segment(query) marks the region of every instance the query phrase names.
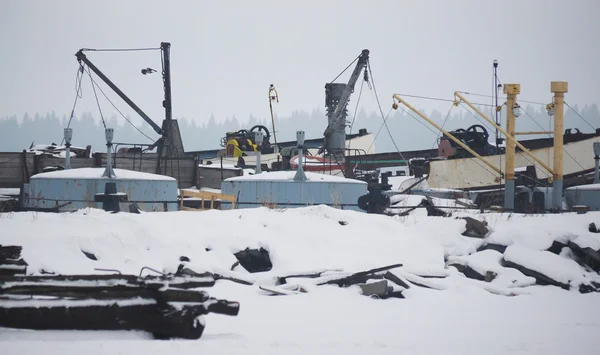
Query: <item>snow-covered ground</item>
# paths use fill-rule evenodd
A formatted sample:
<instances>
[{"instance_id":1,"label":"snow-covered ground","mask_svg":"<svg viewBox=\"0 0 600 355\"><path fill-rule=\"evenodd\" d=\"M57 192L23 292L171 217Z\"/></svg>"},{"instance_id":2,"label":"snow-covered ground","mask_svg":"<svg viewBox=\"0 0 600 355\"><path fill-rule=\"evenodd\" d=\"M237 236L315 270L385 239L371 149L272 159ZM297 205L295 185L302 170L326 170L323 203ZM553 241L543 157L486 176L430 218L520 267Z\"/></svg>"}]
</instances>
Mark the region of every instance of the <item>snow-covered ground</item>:
<instances>
[{"instance_id":1,"label":"snow-covered ground","mask_svg":"<svg viewBox=\"0 0 600 355\"><path fill-rule=\"evenodd\" d=\"M319 354L567 354L597 354L600 343L600 293L581 294L576 286L598 280L598 274L579 266L568 253L553 254L546 251L555 240L564 243L580 241L580 245L599 246L600 234L588 232L589 222L600 226L600 213L529 216L494 214L468 214L487 222L490 232L485 239L464 237L465 222L457 212L450 218L421 216L391 217L339 210L322 205L288 210L252 209L224 211L113 214L90 209L68 214L22 213L0 214L0 245L23 245L22 256L28 264L28 273L51 272L67 274L98 273L95 268L117 269L124 273L138 274L144 265L166 272L175 272L181 255L190 257L187 267L199 272L208 271L229 274L255 282L252 287L221 280L207 290L212 296L241 302L240 313L237 317L208 314L203 337L196 341L154 341L142 332L36 331L0 329L0 354L170 354L174 353ZM286 296L268 296L258 285L273 285L277 276L328 269L354 272L395 263L405 265L391 271L404 279L429 284L432 288L413 286L403 292L406 299L377 300L361 295L358 287L317 286L309 279L296 280L309 292ZM233 253L248 248L264 247L270 252L273 268L267 272L250 274L239 266L229 271L236 259ZM544 271L573 286L569 291L557 287L533 285L532 279L519 271L499 265L503 257ZM493 271L499 275L491 283L467 278L454 267L447 266L450 262L470 266L478 272ZM509 246L504 254L490 250L476 252L485 242ZM94 254L98 260L90 260L82 251ZM428 275L447 276L443 278L421 278Z\"/></svg>"}]
</instances>

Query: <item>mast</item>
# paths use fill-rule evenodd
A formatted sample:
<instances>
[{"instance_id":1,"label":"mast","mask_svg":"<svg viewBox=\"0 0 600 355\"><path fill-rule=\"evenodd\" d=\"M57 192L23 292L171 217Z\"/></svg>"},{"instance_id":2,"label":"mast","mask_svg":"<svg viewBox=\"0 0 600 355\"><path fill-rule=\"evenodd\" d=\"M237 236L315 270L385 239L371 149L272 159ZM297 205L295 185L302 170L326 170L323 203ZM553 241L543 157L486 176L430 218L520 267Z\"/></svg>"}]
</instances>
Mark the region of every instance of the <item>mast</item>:
<instances>
[{"instance_id":1,"label":"mast","mask_svg":"<svg viewBox=\"0 0 600 355\"><path fill-rule=\"evenodd\" d=\"M498 82L497 70L498 66L498 61L494 59L493 64L493 73L494 79L493 77L494 85L494 101L495 99L494 107L496 108L495 113L495 118L496 126L500 126L499 113L500 113L498 109L498 91L500 86ZM499 153L499 146L500 142L499 137L499 131L497 127L496 129L495 140L496 152Z\"/></svg>"}]
</instances>

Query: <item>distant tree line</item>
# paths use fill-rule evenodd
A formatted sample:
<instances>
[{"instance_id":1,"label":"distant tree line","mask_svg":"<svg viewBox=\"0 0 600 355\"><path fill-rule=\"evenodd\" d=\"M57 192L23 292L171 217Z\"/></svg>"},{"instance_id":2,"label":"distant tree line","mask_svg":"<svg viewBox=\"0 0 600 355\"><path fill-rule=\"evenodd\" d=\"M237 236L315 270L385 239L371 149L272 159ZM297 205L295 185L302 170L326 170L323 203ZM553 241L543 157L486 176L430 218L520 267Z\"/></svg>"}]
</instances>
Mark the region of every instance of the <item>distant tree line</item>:
<instances>
[{"instance_id":1,"label":"distant tree line","mask_svg":"<svg viewBox=\"0 0 600 355\"><path fill-rule=\"evenodd\" d=\"M378 152L386 152L400 150L426 149L434 147L439 133L432 127L413 113L399 109L390 113L386 121L386 127L380 114L360 110L355 116L350 112L347 132L357 133L361 127L377 135L375 146ZM27 114L20 118L15 116L0 118L0 151L19 151L29 148L32 143L39 144L62 143L63 129L68 123L68 117L51 112L44 115L36 114L33 117ZM220 140L226 132L247 129L259 124L263 125L271 130L271 120L258 118L251 115L243 121L233 116L219 121L213 116L199 124L197 120L184 117L178 118L185 151L216 149L220 147ZM297 111L286 117L277 117L275 124L278 141L295 140L295 131L304 129L307 138L321 138L328 123L324 110L317 109L310 111ZM101 151L105 147L103 123L90 113L84 113L73 118L70 124L74 131L73 145L80 146L92 145L93 151ZM436 111L424 113L448 130L468 127L474 124L481 124L487 127L491 137L495 135L495 130L464 107L460 106L452 109L451 113ZM135 126L151 138L145 137L121 117L113 116L106 121L107 126L115 129L115 141L129 143L150 143L159 137L144 121ZM597 104L565 109L565 128L577 128L584 132L591 132L596 128L600 128L600 114ZM547 114L543 106L524 106L524 113L517 119L517 131L542 131L552 130L553 120ZM486 114L492 115L493 111L490 107L480 107ZM505 110L503 110L501 120L503 127Z\"/></svg>"}]
</instances>

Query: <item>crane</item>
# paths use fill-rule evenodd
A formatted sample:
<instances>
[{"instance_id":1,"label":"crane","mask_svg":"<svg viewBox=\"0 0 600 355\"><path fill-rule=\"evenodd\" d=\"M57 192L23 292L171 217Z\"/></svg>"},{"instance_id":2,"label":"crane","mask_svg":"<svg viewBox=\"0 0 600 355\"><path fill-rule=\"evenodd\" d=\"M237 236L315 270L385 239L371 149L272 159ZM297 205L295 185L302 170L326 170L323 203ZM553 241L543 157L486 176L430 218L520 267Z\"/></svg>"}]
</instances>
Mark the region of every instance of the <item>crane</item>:
<instances>
[{"instance_id":1,"label":"crane","mask_svg":"<svg viewBox=\"0 0 600 355\"><path fill-rule=\"evenodd\" d=\"M368 81L367 67L369 59L369 49L364 49L359 56L355 59L356 65L347 84L341 83L328 83L325 85L328 125L324 132L324 144L319 152L327 151L328 154L337 156L343 158L345 149L346 135L345 129L346 127L347 107L350 96L354 90L355 85L362 70L364 69L364 80Z\"/></svg>"},{"instance_id":2,"label":"crane","mask_svg":"<svg viewBox=\"0 0 600 355\"><path fill-rule=\"evenodd\" d=\"M163 120L162 127L157 124L122 91L99 69L88 59L84 52L92 49L80 49L75 55L82 68L84 63L91 70L101 79L139 115L147 123L152 127L155 132L162 136L151 147L158 146L157 173L161 173L161 158L182 157L184 153L183 145L177 120L172 119L171 81L170 70L170 43L166 42L162 42L160 47L162 54L162 71L164 95L163 106L165 110L165 119ZM148 68L142 70L142 74L150 73L156 70ZM166 163L164 166L166 170Z\"/></svg>"}]
</instances>

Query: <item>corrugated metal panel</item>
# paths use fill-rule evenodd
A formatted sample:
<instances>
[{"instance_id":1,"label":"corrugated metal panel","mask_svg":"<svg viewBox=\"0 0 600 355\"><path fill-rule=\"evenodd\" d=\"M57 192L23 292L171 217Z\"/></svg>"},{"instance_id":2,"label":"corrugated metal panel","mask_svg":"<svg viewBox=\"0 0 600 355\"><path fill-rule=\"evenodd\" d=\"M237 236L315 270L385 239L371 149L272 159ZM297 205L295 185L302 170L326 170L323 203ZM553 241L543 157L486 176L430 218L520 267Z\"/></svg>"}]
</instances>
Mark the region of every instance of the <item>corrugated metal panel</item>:
<instances>
[{"instance_id":1,"label":"corrugated metal panel","mask_svg":"<svg viewBox=\"0 0 600 355\"><path fill-rule=\"evenodd\" d=\"M357 205L358 197L367 194L367 185L353 182L327 182L276 180L260 180L256 181L222 181L222 193L237 196L237 208L247 208L263 206L271 206L280 208L297 207L324 204L336 207L361 211ZM224 205L223 209L230 208L230 205Z\"/></svg>"}]
</instances>

